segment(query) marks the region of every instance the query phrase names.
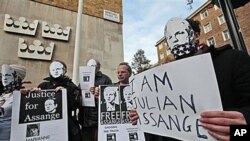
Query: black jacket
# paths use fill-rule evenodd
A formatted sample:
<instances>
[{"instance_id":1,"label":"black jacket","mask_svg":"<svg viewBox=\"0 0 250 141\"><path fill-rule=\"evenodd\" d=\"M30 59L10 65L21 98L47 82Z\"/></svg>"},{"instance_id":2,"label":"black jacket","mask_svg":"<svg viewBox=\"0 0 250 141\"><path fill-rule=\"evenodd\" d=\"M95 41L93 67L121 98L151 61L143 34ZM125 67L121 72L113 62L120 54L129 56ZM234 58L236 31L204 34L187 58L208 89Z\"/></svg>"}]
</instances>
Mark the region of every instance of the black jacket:
<instances>
[{"instance_id":1,"label":"black jacket","mask_svg":"<svg viewBox=\"0 0 250 141\"><path fill-rule=\"evenodd\" d=\"M210 47L209 51L211 54L219 89L222 102L223 110L227 111L232 110L241 112L244 116L248 124L250 124L250 59L249 55L245 52L235 50L234 51L230 45L226 45L219 48ZM179 140L166 137L158 136L159 135L146 134L146 140L148 141L152 140L157 141L177 141ZM206 83L204 81L204 86Z\"/></svg>"},{"instance_id":2,"label":"black jacket","mask_svg":"<svg viewBox=\"0 0 250 141\"><path fill-rule=\"evenodd\" d=\"M79 88L67 77L65 75L64 77L55 79L50 77L48 77L44 79L46 81L39 84L38 88L45 89L54 89L60 86L66 88L67 92L67 96L68 112L68 133L69 141L79 141L83 140L81 139L82 137L79 124L76 117L76 108L77 110L80 106L80 92ZM73 117L72 115L72 111L74 111L75 115Z\"/></svg>"},{"instance_id":3,"label":"black jacket","mask_svg":"<svg viewBox=\"0 0 250 141\"><path fill-rule=\"evenodd\" d=\"M95 107L81 107L79 110L78 118L80 122L80 124L84 127L98 127L98 99L95 99ZM104 74L100 71L98 71L95 75L95 86L104 85L108 85L112 84L112 82L110 78L106 75Z\"/></svg>"},{"instance_id":4,"label":"black jacket","mask_svg":"<svg viewBox=\"0 0 250 141\"><path fill-rule=\"evenodd\" d=\"M234 51L230 45L227 45L220 48L212 50L211 53L215 71L219 88L222 102L223 110L227 111L228 110L235 110L241 112L244 116L247 122L247 124L250 124L250 59L249 55L245 52L235 50Z\"/></svg>"}]
</instances>

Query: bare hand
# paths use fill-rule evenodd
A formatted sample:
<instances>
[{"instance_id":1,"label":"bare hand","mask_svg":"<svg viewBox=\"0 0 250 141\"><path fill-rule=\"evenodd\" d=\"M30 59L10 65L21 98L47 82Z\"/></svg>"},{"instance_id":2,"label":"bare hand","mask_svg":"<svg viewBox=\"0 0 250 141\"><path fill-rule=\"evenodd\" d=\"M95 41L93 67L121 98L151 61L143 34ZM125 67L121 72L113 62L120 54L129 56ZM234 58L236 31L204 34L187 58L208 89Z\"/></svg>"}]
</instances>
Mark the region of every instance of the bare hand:
<instances>
[{"instance_id":1,"label":"bare hand","mask_svg":"<svg viewBox=\"0 0 250 141\"><path fill-rule=\"evenodd\" d=\"M20 88L20 93L26 95L32 90L28 88L22 88L21 90Z\"/></svg>"},{"instance_id":2,"label":"bare hand","mask_svg":"<svg viewBox=\"0 0 250 141\"><path fill-rule=\"evenodd\" d=\"M137 123L138 118L139 119L138 113L137 113L136 109L132 108L130 112L129 111L129 115L132 125L136 125Z\"/></svg>"},{"instance_id":3,"label":"bare hand","mask_svg":"<svg viewBox=\"0 0 250 141\"><path fill-rule=\"evenodd\" d=\"M208 129L208 133L215 138L219 140L226 141L230 141L230 125L245 125L247 124L245 119L242 113L235 111L209 111L201 113L200 123L201 122L203 127L207 129Z\"/></svg>"},{"instance_id":4,"label":"bare hand","mask_svg":"<svg viewBox=\"0 0 250 141\"><path fill-rule=\"evenodd\" d=\"M64 87L60 86L59 86L55 88L56 93L57 92L62 89L64 89Z\"/></svg>"},{"instance_id":5,"label":"bare hand","mask_svg":"<svg viewBox=\"0 0 250 141\"><path fill-rule=\"evenodd\" d=\"M30 92L40 92L41 90L41 88L40 88L34 87L36 88L32 88L31 87Z\"/></svg>"}]
</instances>

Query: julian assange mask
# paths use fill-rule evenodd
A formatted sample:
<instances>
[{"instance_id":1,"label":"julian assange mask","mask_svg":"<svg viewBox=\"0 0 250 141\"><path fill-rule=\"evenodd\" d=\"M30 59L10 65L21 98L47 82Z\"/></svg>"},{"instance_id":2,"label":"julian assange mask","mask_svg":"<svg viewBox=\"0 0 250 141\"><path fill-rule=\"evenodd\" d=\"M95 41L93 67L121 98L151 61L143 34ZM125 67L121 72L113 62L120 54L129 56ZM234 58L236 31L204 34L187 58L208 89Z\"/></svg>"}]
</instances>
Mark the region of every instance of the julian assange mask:
<instances>
[{"instance_id":1,"label":"julian assange mask","mask_svg":"<svg viewBox=\"0 0 250 141\"><path fill-rule=\"evenodd\" d=\"M15 76L14 75L16 74L13 68L12 68L8 65L4 64L3 66L2 64L2 71L1 69L2 77L2 82L3 86L6 86L14 82L15 80Z\"/></svg>"},{"instance_id":2,"label":"julian assange mask","mask_svg":"<svg viewBox=\"0 0 250 141\"><path fill-rule=\"evenodd\" d=\"M50 75L54 78L58 78L65 75L66 71L65 68L62 63L55 61L51 63L49 68L50 72Z\"/></svg>"},{"instance_id":3,"label":"julian assange mask","mask_svg":"<svg viewBox=\"0 0 250 141\"><path fill-rule=\"evenodd\" d=\"M191 54L195 51L195 47L194 42L195 44L194 37L194 32L190 25L186 20L179 18L171 18L167 23L165 27L165 37L168 45L172 53L176 59L183 58L181 57L187 56Z\"/></svg>"}]
</instances>

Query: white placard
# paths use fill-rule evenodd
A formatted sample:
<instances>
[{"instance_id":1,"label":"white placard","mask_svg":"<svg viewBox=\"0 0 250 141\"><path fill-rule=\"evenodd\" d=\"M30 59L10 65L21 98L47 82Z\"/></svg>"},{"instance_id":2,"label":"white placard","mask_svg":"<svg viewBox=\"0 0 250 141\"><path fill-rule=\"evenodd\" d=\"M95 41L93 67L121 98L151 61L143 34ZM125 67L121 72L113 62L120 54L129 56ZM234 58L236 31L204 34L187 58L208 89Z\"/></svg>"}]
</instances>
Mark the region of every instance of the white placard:
<instances>
[{"instance_id":1,"label":"white placard","mask_svg":"<svg viewBox=\"0 0 250 141\"><path fill-rule=\"evenodd\" d=\"M104 19L106 19L117 22L120 22L120 18L119 13L116 13L108 10L104 10L103 15Z\"/></svg>"},{"instance_id":2,"label":"white placard","mask_svg":"<svg viewBox=\"0 0 250 141\"><path fill-rule=\"evenodd\" d=\"M139 127L131 125L129 117L129 107L123 105L125 101L123 97L123 90L125 86L107 86L102 85L100 88L99 109L98 137L99 141L145 141L144 133L137 128Z\"/></svg>"},{"instance_id":3,"label":"white placard","mask_svg":"<svg viewBox=\"0 0 250 141\"><path fill-rule=\"evenodd\" d=\"M43 141L68 141L68 132L67 101L67 97L66 88L61 91L55 92L55 90L50 90L42 91L38 93L31 92L26 95L22 95L19 91L14 91L14 99L12 111L11 132L11 137L10 141L32 141L36 140Z\"/></svg>"},{"instance_id":4,"label":"white placard","mask_svg":"<svg viewBox=\"0 0 250 141\"><path fill-rule=\"evenodd\" d=\"M95 79L95 69L97 68L90 66L81 66L80 68L79 66L80 85L82 92L82 106L89 107L95 107L95 99L94 94L90 93L89 89L92 87L94 87Z\"/></svg>"},{"instance_id":5,"label":"white placard","mask_svg":"<svg viewBox=\"0 0 250 141\"><path fill-rule=\"evenodd\" d=\"M142 130L149 133L176 138L181 140L194 141L211 141L216 140L208 134L207 130L204 129L198 119L200 118L200 113L204 111L217 110L222 110L220 95L214 70L210 54L205 54L203 55L199 55L176 61L148 70L132 77L130 85L131 86L136 97L134 97L133 102L139 114L138 127Z\"/></svg>"}]
</instances>

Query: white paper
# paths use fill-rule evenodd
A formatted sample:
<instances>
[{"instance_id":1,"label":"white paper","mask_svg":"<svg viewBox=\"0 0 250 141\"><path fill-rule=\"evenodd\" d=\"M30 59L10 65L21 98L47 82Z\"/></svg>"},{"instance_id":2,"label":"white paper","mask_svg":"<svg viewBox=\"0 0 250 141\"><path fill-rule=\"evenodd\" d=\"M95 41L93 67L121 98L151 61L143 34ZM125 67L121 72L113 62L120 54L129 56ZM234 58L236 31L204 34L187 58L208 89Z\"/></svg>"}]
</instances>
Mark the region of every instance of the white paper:
<instances>
[{"instance_id":1,"label":"white paper","mask_svg":"<svg viewBox=\"0 0 250 141\"><path fill-rule=\"evenodd\" d=\"M127 107L122 105L123 101L123 90L125 86L105 86L101 85L100 88L99 110L98 137L99 141L145 141L144 133L143 132L139 130L137 126L133 126L130 122L129 115L129 111ZM107 103L108 102L113 103L114 107L112 108L107 108L109 107ZM115 96L113 95L115 92Z\"/></svg>"},{"instance_id":2,"label":"white paper","mask_svg":"<svg viewBox=\"0 0 250 141\"><path fill-rule=\"evenodd\" d=\"M89 107L95 107L95 99L94 94L90 93L89 89L92 87L94 87L95 79L95 67L87 66L81 66L80 68L79 66L80 81L80 85L82 92L82 106Z\"/></svg>"},{"instance_id":3,"label":"white paper","mask_svg":"<svg viewBox=\"0 0 250 141\"><path fill-rule=\"evenodd\" d=\"M12 111L11 132L11 141L31 141L35 140L44 141L68 141L68 130L67 103L67 99L66 88L61 91L55 92L54 90L50 90L42 91L39 93L30 93L26 95L22 95L19 91L14 91L14 99ZM45 106L45 101L52 98L57 106L53 112L49 112L44 109L46 108L50 108Z\"/></svg>"},{"instance_id":4,"label":"white paper","mask_svg":"<svg viewBox=\"0 0 250 141\"><path fill-rule=\"evenodd\" d=\"M93 94L91 94L89 90L81 90L82 92L82 106L89 107L95 107L95 98Z\"/></svg>"},{"instance_id":5,"label":"white paper","mask_svg":"<svg viewBox=\"0 0 250 141\"><path fill-rule=\"evenodd\" d=\"M222 110L221 100L216 78L210 54L204 54L191 57L166 64L141 73L132 77L130 85L133 87L133 92L136 96L133 101L134 105L137 109L140 119L138 122L138 127L145 132L146 132L163 136L168 136L182 140L193 141L211 141L216 140L208 134L207 130L203 128L198 120L201 112L213 110ZM208 137L206 139L201 137Z\"/></svg>"}]
</instances>

